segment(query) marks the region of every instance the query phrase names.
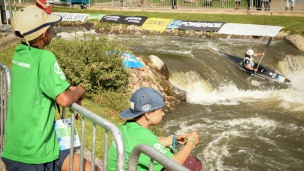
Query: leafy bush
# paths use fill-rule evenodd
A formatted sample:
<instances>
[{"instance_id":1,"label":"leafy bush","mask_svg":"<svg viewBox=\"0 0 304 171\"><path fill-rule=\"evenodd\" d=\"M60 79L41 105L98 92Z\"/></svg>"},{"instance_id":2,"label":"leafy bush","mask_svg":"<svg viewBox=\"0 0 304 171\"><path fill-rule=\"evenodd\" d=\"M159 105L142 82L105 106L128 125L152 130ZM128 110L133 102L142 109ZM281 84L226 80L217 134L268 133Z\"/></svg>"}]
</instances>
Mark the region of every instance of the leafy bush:
<instances>
[{"instance_id":1,"label":"leafy bush","mask_svg":"<svg viewBox=\"0 0 304 171\"><path fill-rule=\"evenodd\" d=\"M48 47L55 55L62 69L66 75L68 81L73 85L80 85L84 87L88 93L97 94L106 91L113 91L124 92L127 88L129 75L122 62L122 58L120 57L119 52L127 51L122 47L123 43L121 42L110 40L102 36L98 38L91 36L84 35L83 37L76 37L72 40L65 40L61 39L53 41ZM115 51L114 50L118 53L110 53Z\"/></svg>"}]
</instances>

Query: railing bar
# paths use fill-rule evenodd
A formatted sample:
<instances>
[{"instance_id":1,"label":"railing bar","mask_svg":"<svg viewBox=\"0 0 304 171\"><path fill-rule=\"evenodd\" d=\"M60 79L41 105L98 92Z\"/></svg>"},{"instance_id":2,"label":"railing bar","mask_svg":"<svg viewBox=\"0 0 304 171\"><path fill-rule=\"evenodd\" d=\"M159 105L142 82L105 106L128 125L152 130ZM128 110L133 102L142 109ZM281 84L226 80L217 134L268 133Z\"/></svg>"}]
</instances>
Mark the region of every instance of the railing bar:
<instances>
[{"instance_id":1,"label":"railing bar","mask_svg":"<svg viewBox=\"0 0 304 171\"><path fill-rule=\"evenodd\" d=\"M103 164L104 162L103 166L103 170L106 170L107 162L107 160L108 156L107 158L108 150L108 131L105 131L104 138L104 159Z\"/></svg>"},{"instance_id":2,"label":"railing bar","mask_svg":"<svg viewBox=\"0 0 304 171\"><path fill-rule=\"evenodd\" d=\"M154 169L153 160L154 159L150 158L150 162L149 171L153 171Z\"/></svg>"},{"instance_id":3,"label":"railing bar","mask_svg":"<svg viewBox=\"0 0 304 171\"><path fill-rule=\"evenodd\" d=\"M80 155L80 160L81 158L80 165L80 171L83 171L84 165L84 145L85 147L84 143L85 127L85 119L83 116L81 119L81 140Z\"/></svg>"},{"instance_id":4,"label":"railing bar","mask_svg":"<svg viewBox=\"0 0 304 171\"><path fill-rule=\"evenodd\" d=\"M73 110L71 113L71 129L70 144L70 161L69 165L70 165L69 167L70 171L73 171L73 167L74 151L74 139L75 123L75 116Z\"/></svg>"},{"instance_id":5,"label":"railing bar","mask_svg":"<svg viewBox=\"0 0 304 171\"><path fill-rule=\"evenodd\" d=\"M93 123L92 136L92 145L91 160L91 171L94 171L95 165L95 158L96 142L96 125L97 124Z\"/></svg>"},{"instance_id":6,"label":"railing bar","mask_svg":"<svg viewBox=\"0 0 304 171\"><path fill-rule=\"evenodd\" d=\"M117 152L117 165L116 167L117 171L124 171L125 169L125 161L126 157L125 154L125 150L122 136L118 128L112 123L99 116L75 103L74 102L70 108L76 112L81 113L83 117L87 118L92 121L96 124L111 132L112 136L113 135L117 149L116 154Z\"/></svg>"},{"instance_id":7,"label":"railing bar","mask_svg":"<svg viewBox=\"0 0 304 171\"><path fill-rule=\"evenodd\" d=\"M156 150L152 147L148 145L144 144L140 144L136 146L135 146L131 152L128 165L129 171L136 171L140 154L143 153L147 155L152 159L153 159L166 168L170 170L186 171L190 171L187 168L171 159L162 153Z\"/></svg>"},{"instance_id":8,"label":"railing bar","mask_svg":"<svg viewBox=\"0 0 304 171\"><path fill-rule=\"evenodd\" d=\"M2 148L3 140L4 131L3 127L4 117L3 118L5 108L4 107L4 103L1 102L4 102L4 89L2 85L4 85L1 83L4 83L3 75L4 75L2 71L2 68L0 71L0 101L1 99L0 104L0 120L1 118L0 123L0 157L1 157L3 146Z\"/></svg>"}]
</instances>

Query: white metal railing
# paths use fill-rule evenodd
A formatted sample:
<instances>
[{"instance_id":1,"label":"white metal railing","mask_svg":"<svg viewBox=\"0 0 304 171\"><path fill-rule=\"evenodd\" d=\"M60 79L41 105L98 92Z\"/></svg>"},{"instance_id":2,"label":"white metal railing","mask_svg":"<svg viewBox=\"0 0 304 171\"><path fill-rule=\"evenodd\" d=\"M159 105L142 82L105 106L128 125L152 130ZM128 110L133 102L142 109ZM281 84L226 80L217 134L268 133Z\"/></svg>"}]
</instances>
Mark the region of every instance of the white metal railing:
<instances>
[{"instance_id":1,"label":"white metal railing","mask_svg":"<svg viewBox=\"0 0 304 171\"><path fill-rule=\"evenodd\" d=\"M8 68L4 65L1 62L0 64L0 158L2 153L4 144L5 134L4 135L6 117L8 100L9 95L10 91L10 72Z\"/></svg>"}]
</instances>

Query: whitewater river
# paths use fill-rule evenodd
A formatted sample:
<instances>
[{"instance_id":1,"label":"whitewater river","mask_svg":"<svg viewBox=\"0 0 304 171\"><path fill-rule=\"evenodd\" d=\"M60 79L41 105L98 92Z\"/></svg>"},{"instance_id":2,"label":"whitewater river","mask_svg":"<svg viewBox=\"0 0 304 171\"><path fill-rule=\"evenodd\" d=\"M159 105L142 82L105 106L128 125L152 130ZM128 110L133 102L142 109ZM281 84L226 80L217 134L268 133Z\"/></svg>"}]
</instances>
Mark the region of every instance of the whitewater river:
<instances>
[{"instance_id":1,"label":"whitewater river","mask_svg":"<svg viewBox=\"0 0 304 171\"><path fill-rule=\"evenodd\" d=\"M143 36L109 35L110 38L123 39L129 43L130 48L136 56L144 56L155 55L161 58L168 67L170 72L170 81L179 88L187 91L187 102L177 109L164 117L161 126L165 131L165 135L177 134L186 132L197 131L200 141L192 154L203 160L203 170L230 171L258 171L300 171L304 170L304 85L304 54L283 41L273 40L271 44L267 49L261 64L269 67L290 79L292 83L289 87L256 78L241 71L226 58L208 50L211 46L227 53L242 57L248 47L258 52L264 51L267 40L239 39L208 39L184 37L160 36Z\"/></svg>"}]
</instances>

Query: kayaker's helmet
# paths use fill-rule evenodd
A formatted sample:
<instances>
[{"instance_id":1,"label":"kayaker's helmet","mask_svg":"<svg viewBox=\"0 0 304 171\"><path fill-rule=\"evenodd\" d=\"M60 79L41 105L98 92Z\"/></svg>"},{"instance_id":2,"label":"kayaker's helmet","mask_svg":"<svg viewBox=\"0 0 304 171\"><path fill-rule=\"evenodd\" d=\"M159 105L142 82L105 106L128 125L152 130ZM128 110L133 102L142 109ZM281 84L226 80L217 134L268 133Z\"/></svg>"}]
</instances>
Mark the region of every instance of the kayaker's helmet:
<instances>
[{"instance_id":1,"label":"kayaker's helmet","mask_svg":"<svg viewBox=\"0 0 304 171\"><path fill-rule=\"evenodd\" d=\"M246 54L250 56L253 55L254 55L254 51L252 49L248 49Z\"/></svg>"}]
</instances>

